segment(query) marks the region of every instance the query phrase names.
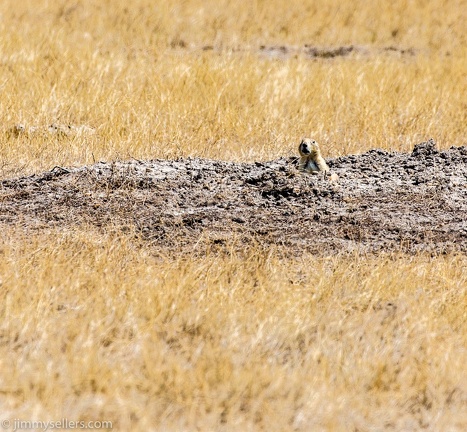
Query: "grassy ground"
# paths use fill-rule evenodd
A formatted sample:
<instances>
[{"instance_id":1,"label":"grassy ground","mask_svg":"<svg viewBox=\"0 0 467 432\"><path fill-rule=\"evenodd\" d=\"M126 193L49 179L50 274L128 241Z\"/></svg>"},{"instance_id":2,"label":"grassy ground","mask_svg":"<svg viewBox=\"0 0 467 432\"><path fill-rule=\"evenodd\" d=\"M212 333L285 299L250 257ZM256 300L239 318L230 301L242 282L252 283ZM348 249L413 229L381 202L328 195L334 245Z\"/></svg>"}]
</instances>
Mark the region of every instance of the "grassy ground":
<instances>
[{"instance_id":1,"label":"grassy ground","mask_svg":"<svg viewBox=\"0 0 467 432\"><path fill-rule=\"evenodd\" d=\"M297 2L253 2L248 7L232 2L202 2L195 0L169 5L148 1L137 1L131 8L122 1L40 2L1 2L2 28L0 73L1 97L0 123L4 130L18 124L45 127L54 122L94 128L98 133L57 141L43 136L15 139L0 135L0 173L6 176L46 169L56 165L81 165L101 159L191 156L241 160L262 160L292 154L301 135L313 135L322 145L327 156L334 156L378 147L407 151L420 141L433 137L444 147L465 144L467 79L465 22L467 2L399 2L378 9L364 2L315 2L313 7ZM259 47L277 45L333 47L352 44L367 49L368 53L342 58L314 60L299 55L280 60L259 55ZM413 54L379 50L384 47L412 50ZM212 46L214 50L202 51L204 46Z\"/></svg>"},{"instance_id":2,"label":"grassy ground","mask_svg":"<svg viewBox=\"0 0 467 432\"><path fill-rule=\"evenodd\" d=\"M31 420L109 420L117 430L415 430L419 429L461 431L467 427L466 314L467 261L465 256L300 257L283 259L279 252L253 249L240 256L206 253L206 259L169 258L124 234L98 233L84 227L34 234L4 227L0 241L0 418ZM395 1L376 7L368 2L315 1L228 2L191 0L181 2L125 1L3 1L0 6L0 178L26 174L60 165L84 165L100 159L194 156L234 160L263 160L293 154L301 136L310 134L320 142L326 156L365 151L375 147L406 151L431 136L443 147L465 144L467 118L466 1ZM302 47L306 44L319 47L358 46L363 50L344 58L311 59L302 54L276 58L260 53L260 46ZM96 132L60 137L44 131L52 123L91 127ZM19 122L40 131L16 137L7 131Z\"/></svg>"},{"instance_id":3,"label":"grassy ground","mask_svg":"<svg viewBox=\"0 0 467 432\"><path fill-rule=\"evenodd\" d=\"M15 234L2 241L1 279L1 348L1 391L2 415L11 418L110 420L117 430L389 430L461 430L467 423L465 407L466 313L467 260L465 256L429 257L385 256L317 259L311 256L282 260L278 254L250 251L243 256L207 254L206 259L189 260L183 257L170 262L155 257L129 239L78 232L51 232L41 237L19 241Z\"/></svg>"}]
</instances>

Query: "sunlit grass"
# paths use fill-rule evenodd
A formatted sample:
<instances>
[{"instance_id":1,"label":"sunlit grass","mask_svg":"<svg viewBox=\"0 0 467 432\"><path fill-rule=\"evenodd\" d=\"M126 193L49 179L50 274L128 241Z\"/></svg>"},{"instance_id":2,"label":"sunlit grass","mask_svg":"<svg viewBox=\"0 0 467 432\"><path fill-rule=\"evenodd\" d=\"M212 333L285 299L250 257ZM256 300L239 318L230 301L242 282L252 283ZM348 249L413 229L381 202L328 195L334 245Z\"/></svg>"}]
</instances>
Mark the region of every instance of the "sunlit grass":
<instances>
[{"instance_id":1,"label":"sunlit grass","mask_svg":"<svg viewBox=\"0 0 467 432\"><path fill-rule=\"evenodd\" d=\"M74 5L39 6L22 11L22 6L4 12L6 33L1 43L2 108L0 114L3 132L18 123L45 128L52 123L90 126L96 130L96 134L58 140L48 135L14 138L0 133L0 167L4 176L46 169L58 165L83 165L98 160L191 156L236 160L265 160L294 153L297 141L304 135L311 135L320 141L327 157L360 152L376 147L407 151L417 143L433 137L442 148L465 144L466 104L466 55L453 6L439 11L453 21L448 30L443 22L430 33L414 24L410 29L419 33L410 44L399 41L400 36L373 41L344 38L345 31L324 42L306 26L297 24L283 42L297 47L306 43L326 46L350 43L366 45L368 52L335 59L310 59L303 55L275 59L259 54L259 44L273 42L274 21L268 7L259 4L262 32L253 25L245 35L241 19L251 20L232 3L232 13L241 13L236 19L226 11L222 25L244 44L237 53L224 31L220 50L202 51L202 43L174 45L169 38L187 39L186 35L177 33L178 20L186 19L185 25L198 29L193 38L204 36L209 43L209 30L199 25L206 20L214 27L220 11L217 6L208 11L205 3L196 13L192 2L170 8L141 1L141 9L114 2L108 11L99 3L84 2ZM378 50L379 46L398 46L414 48L413 54ZM348 7L343 5L333 17L337 28ZM319 6L317 18L332 12L333 5ZM443 49L436 47L434 41L444 28ZM420 12L428 20L431 7L428 2ZM395 5L384 10L387 16L397 16ZM372 8L362 5L362 16L375 13ZM382 24L383 18L374 15L370 25ZM311 13L296 5L298 13ZM42 19L51 26L46 32ZM13 27L21 19L22 26Z\"/></svg>"},{"instance_id":2,"label":"sunlit grass","mask_svg":"<svg viewBox=\"0 0 467 432\"><path fill-rule=\"evenodd\" d=\"M31 405L39 417L110 419L118 430L143 430L148 423L172 430L181 425L188 429L217 430L223 423L232 428L261 428L311 430L384 427L392 423L396 430L421 427L425 423L435 430L444 430L446 425L465 424L462 406L465 395L466 332L465 318L467 275L461 270L467 266L465 256L429 257L332 258L326 259L307 256L292 260L253 250L243 256L210 254L204 259L179 258L171 262L153 255L129 238L76 232L71 233L55 232L20 241L15 233L1 242L1 315L6 318L1 327L3 414L18 418L30 415Z\"/></svg>"}]
</instances>

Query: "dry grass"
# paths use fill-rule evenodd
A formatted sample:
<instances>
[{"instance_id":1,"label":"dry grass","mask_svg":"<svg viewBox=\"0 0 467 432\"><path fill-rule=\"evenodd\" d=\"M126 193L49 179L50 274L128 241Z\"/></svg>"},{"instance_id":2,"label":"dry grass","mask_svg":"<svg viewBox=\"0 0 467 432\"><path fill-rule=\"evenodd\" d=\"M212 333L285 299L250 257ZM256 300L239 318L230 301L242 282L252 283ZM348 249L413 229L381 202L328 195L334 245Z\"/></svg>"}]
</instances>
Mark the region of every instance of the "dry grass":
<instances>
[{"instance_id":1,"label":"dry grass","mask_svg":"<svg viewBox=\"0 0 467 432\"><path fill-rule=\"evenodd\" d=\"M15 139L0 135L0 169L4 176L46 169L56 165L83 165L100 159L173 157L182 155L241 160L269 159L294 153L297 140L304 135L312 135L323 144L328 157L378 147L407 151L420 141L433 137L444 147L465 144L466 104L466 39L464 28L467 2L403 2L380 9L366 3L315 2L313 7L298 2L252 2L250 6L228 2L202 2L195 0L171 5L145 0L128 7L124 1L108 3L93 1L69 2L2 2L0 13L3 17L0 68L2 101L0 119L4 129L20 123L45 127L53 122L94 127L98 134L57 140L41 136ZM259 55L259 46L285 43L290 46L338 46L352 44L367 48L369 53L325 60L312 60L301 55L279 60ZM381 52L380 47L414 48L415 55ZM215 50L204 52L201 47L211 45Z\"/></svg>"},{"instance_id":2,"label":"dry grass","mask_svg":"<svg viewBox=\"0 0 467 432\"><path fill-rule=\"evenodd\" d=\"M310 430L379 430L392 427L396 430L461 430L466 424L466 313L467 259L462 256L440 257L434 260L426 257L335 258L321 259L306 255L297 260L282 260L274 253L247 252L244 257L211 255L199 260L182 258L172 261L156 258L127 238L73 233L54 232L19 242L16 234L1 242L1 316L8 318L1 324L2 416L25 419L33 415L43 420L59 419L110 420L117 430Z\"/></svg>"},{"instance_id":3,"label":"dry grass","mask_svg":"<svg viewBox=\"0 0 467 432\"><path fill-rule=\"evenodd\" d=\"M206 254L206 259L167 259L127 236L104 234L82 229L31 235L5 228L0 241L0 419L79 420L111 420L116 430L333 430L463 430L467 429L466 317L467 257L387 256L284 259L274 252L251 250L243 256ZM320 141L328 157L377 147L406 151L425 138L434 137L442 147L465 144L467 118L466 1L395 1L377 7L367 1L200 1L93 1L3 0L0 6L0 177L22 175L60 165L82 165L101 159L193 156L249 161L292 154L301 135L311 135ZM331 59L310 59L303 55L277 59L259 54L260 45L362 46L369 52ZM53 122L93 127L97 133L60 137L39 133L14 137L4 132L17 123L45 128ZM413 48L414 55L382 51L381 47Z\"/></svg>"}]
</instances>

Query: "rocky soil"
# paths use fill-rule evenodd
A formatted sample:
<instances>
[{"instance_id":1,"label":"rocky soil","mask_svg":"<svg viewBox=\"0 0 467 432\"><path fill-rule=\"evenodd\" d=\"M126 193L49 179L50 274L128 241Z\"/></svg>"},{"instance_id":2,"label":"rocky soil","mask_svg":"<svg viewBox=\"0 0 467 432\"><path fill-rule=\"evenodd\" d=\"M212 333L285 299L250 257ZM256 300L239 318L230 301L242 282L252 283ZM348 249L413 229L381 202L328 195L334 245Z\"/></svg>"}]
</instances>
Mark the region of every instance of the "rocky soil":
<instances>
[{"instance_id":1,"label":"rocky soil","mask_svg":"<svg viewBox=\"0 0 467 432\"><path fill-rule=\"evenodd\" d=\"M438 151L434 142L430 141L416 145L412 153L392 153L377 149L360 155L350 155L327 160L331 170L339 175L339 181L334 183L321 176L298 173L296 158L284 158L268 162L240 163L200 159L191 159L113 162L77 168L56 167L42 174L0 181L0 225L15 225L30 230L40 230L52 227L71 228L77 225L134 232L145 241L162 251L203 253L207 248L241 248L254 244L264 247L278 246L293 254L305 251L321 255L356 251L369 252L390 251L446 253L454 251L467 252L467 146Z\"/></svg>"}]
</instances>

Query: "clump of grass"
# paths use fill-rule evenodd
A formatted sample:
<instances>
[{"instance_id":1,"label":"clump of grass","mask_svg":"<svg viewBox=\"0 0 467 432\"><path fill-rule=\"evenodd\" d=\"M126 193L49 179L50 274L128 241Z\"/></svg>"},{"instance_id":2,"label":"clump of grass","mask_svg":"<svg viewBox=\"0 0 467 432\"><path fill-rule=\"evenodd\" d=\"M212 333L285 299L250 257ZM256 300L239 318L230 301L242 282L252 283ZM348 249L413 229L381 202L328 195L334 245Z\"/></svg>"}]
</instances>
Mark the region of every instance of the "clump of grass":
<instances>
[{"instance_id":1,"label":"clump of grass","mask_svg":"<svg viewBox=\"0 0 467 432\"><path fill-rule=\"evenodd\" d=\"M1 241L1 333L3 414L11 418L27 418L33 415L46 419L61 418L112 421L115 429L145 430L151 424L165 430L219 429L338 430L375 428L461 430L467 423L463 408L467 392L463 371L466 361L465 294L467 261L463 256L424 257L332 258L305 256L295 259L280 258L277 254L252 250L243 256L211 254L204 259L179 258L171 261L154 255L129 237L56 231L23 239L19 233L10 233Z\"/></svg>"}]
</instances>

